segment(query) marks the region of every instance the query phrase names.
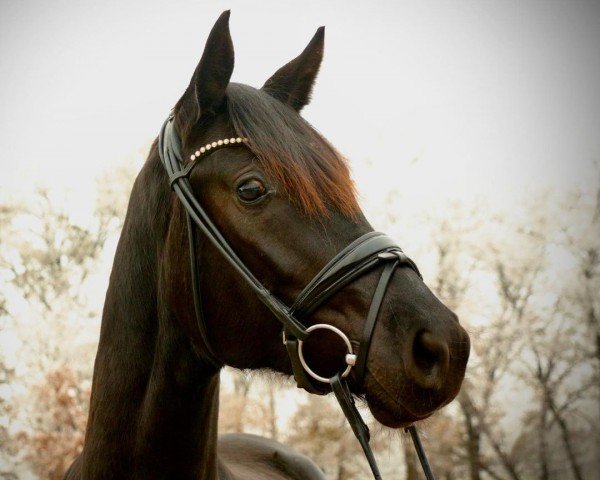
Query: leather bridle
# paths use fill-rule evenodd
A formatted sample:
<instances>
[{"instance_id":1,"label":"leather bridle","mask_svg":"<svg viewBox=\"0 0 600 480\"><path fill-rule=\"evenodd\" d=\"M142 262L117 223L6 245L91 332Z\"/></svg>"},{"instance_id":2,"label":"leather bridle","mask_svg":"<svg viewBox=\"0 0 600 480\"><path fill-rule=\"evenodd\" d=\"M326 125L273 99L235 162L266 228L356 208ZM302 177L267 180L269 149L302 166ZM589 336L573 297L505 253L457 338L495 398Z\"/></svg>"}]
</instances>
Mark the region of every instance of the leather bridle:
<instances>
[{"instance_id":1,"label":"leather bridle","mask_svg":"<svg viewBox=\"0 0 600 480\"><path fill-rule=\"evenodd\" d=\"M366 369L366 364L374 327L390 280L395 269L404 266L412 269L421 277L418 267L388 236L377 232L370 232L358 238L336 255L305 287L290 307L266 289L237 255L195 197L188 177L200 159L195 159L184 167L181 143L171 115L164 123L158 138L159 155L168 175L171 187L185 208L188 228L193 293L198 329L205 348L202 356L218 370L223 365L210 345L202 312L199 284L199 270L196 252L197 228L207 237L281 323L283 327L283 341L290 359L294 376L298 386L312 393L321 394L333 392L364 452L375 479L382 479L369 444L369 430L357 409L347 381L348 374L354 369L354 379L358 387L363 386ZM384 266L369 309L358 348L358 354L354 353L352 344L343 331L329 324L314 324L308 328L301 322L336 293L361 276L380 265ZM346 368L330 378L321 377L308 366L303 354L303 343L311 333L323 329L334 332L343 340L348 350L345 359ZM412 438L427 480L434 478L414 425L407 428Z\"/></svg>"}]
</instances>

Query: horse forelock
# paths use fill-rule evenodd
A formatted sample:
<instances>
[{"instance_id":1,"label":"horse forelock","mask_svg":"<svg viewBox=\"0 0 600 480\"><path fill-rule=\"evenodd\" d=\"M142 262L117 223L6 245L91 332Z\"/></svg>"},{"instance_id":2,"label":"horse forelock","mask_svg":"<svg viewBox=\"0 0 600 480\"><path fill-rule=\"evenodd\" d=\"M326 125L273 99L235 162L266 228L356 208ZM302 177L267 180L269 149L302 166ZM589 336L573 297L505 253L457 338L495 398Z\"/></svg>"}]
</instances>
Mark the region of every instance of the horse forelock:
<instances>
[{"instance_id":1,"label":"horse forelock","mask_svg":"<svg viewBox=\"0 0 600 480\"><path fill-rule=\"evenodd\" d=\"M337 211L349 217L355 217L360 210L346 159L321 135L293 109L272 97L267 93L242 84L231 83L227 90L227 111L233 127L237 135L248 138L248 145L266 175L275 179L284 189L289 198L308 214L327 216L333 211Z\"/></svg>"}]
</instances>

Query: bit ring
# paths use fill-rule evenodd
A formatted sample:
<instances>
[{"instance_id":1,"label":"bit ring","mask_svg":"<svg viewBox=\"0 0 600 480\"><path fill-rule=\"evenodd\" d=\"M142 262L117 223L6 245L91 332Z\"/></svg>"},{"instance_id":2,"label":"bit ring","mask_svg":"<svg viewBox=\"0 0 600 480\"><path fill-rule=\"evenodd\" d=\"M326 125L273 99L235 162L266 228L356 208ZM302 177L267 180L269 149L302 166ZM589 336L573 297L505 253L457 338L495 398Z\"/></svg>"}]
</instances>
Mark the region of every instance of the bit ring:
<instances>
[{"instance_id":1,"label":"bit ring","mask_svg":"<svg viewBox=\"0 0 600 480\"><path fill-rule=\"evenodd\" d=\"M345 356L345 362L347 366L340 376L344 378L348 376L356 361L356 356L353 351L352 345L349 339L341 330L334 326L327 324L315 324L306 329L307 333L310 333L316 330L322 329L331 331L337 334L344 342L347 348L347 353ZM325 383L330 383L330 379L319 375L312 370L308 365L303 354L303 341L298 339L298 355L301 364L307 373L309 375L316 380Z\"/></svg>"}]
</instances>

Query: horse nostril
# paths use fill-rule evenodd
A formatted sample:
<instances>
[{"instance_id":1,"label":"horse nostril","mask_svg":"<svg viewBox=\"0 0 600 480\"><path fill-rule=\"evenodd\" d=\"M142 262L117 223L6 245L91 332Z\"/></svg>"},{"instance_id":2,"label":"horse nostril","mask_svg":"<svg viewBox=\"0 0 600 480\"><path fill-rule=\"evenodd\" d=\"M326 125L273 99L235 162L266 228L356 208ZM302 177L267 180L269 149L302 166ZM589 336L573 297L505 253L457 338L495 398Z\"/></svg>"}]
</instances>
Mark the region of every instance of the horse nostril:
<instances>
[{"instance_id":1,"label":"horse nostril","mask_svg":"<svg viewBox=\"0 0 600 480\"><path fill-rule=\"evenodd\" d=\"M415 336L412 347L412 359L407 366L407 371L418 385L424 388L441 388L449 365L449 349L447 343L440 337L428 331L422 331Z\"/></svg>"}]
</instances>

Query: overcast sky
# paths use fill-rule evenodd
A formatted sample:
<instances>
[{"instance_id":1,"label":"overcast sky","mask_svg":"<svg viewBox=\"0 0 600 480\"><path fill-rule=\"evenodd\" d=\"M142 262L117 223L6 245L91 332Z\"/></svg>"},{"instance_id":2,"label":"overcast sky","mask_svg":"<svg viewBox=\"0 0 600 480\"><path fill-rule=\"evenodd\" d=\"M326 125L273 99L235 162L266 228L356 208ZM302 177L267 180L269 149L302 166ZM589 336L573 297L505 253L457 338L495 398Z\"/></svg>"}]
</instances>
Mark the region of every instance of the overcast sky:
<instances>
[{"instance_id":1,"label":"overcast sky","mask_svg":"<svg viewBox=\"0 0 600 480\"><path fill-rule=\"evenodd\" d=\"M325 59L306 117L350 159L363 198L375 198L397 185L410 201L443 202L449 198L470 199L475 195L509 203L535 188L591 188L594 160L600 157L600 2L596 1L325 1L109 1L0 1L0 175L3 195L27 194L33 184L50 184L80 198L90 197L92 183L99 172L138 151L154 138L163 120L184 89L201 54L209 30L222 10L232 8L231 27L236 56L234 80L257 86L302 50L318 26L326 25Z\"/></svg>"}]
</instances>

